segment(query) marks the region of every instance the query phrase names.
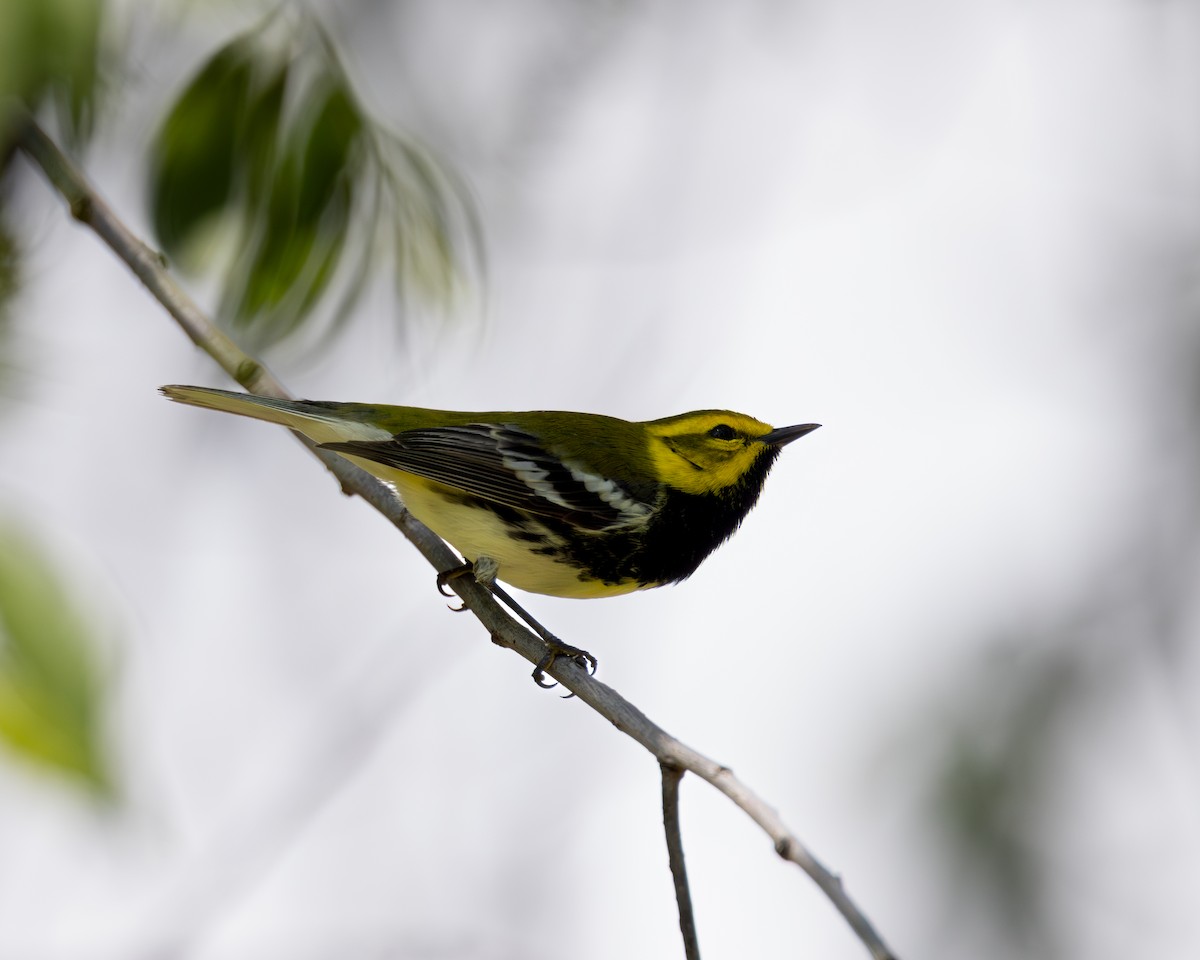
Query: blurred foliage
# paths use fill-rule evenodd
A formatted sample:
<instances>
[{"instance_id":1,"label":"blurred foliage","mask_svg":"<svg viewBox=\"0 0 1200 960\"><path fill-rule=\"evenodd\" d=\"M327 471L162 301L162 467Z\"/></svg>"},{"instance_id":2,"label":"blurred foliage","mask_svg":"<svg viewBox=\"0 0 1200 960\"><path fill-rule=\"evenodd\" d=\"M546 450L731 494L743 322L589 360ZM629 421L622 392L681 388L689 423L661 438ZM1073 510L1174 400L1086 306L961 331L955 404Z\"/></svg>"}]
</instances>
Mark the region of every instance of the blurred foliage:
<instances>
[{"instance_id":1,"label":"blurred foliage","mask_svg":"<svg viewBox=\"0 0 1200 960\"><path fill-rule=\"evenodd\" d=\"M97 89L101 29L104 7L102 0L0 0L0 178L5 174L14 151L11 133L21 107L34 112L47 100L57 108L63 133L76 147L86 141L91 134ZM12 372L7 340L9 315L7 308L17 289L20 249L4 216L6 195L0 192L0 387ZM8 184L0 180L0 190L7 190Z\"/></svg>"},{"instance_id":2,"label":"blurred foliage","mask_svg":"<svg viewBox=\"0 0 1200 960\"><path fill-rule=\"evenodd\" d=\"M1185 766L1195 759L1188 751L1194 671L1188 663L1195 654L1195 572L1200 565L1200 435L1196 428L1196 397L1200 395L1200 345L1191 298L1148 313L1176 318L1174 333L1157 348L1171 352L1176 378L1159 375L1173 365L1155 367L1157 396L1145 429L1159 430L1158 455L1148 458L1136 509L1119 518L1126 528L1113 537L1113 547L1090 561L1094 569L1077 594L1064 595L1051 610L1029 617L986 645L990 655L955 676L953 694L928 716L918 738L937 753L926 779L931 792L927 810L937 844L949 868L948 886L957 889L946 928L961 926L963 914L990 927L999 956L1051 958L1073 954L1063 902L1088 903L1100 914L1110 910L1132 929L1153 927L1157 907L1143 903L1136 911L1125 900L1129 892L1108 880L1089 890L1063 863L1088 858L1088 870L1118 874L1121 844L1101 832L1104 814L1091 810L1085 791L1105 789L1086 768L1099 751L1113 778L1145 778L1149 769L1130 764L1129 743L1112 743L1112 730L1135 731L1153 693L1152 715L1177 723L1179 758ZM1176 881L1166 871L1157 898ZM1144 783L1142 796L1151 795L1155 785Z\"/></svg>"},{"instance_id":3,"label":"blurred foliage","mask_svg":"<svg viewBox=\"0 0 1200 960\"><path fill-rule=\"evenodd\" d=\"M89 625L76 615L50 562L25 533L9 523L0 523L0 738L13 752L39 765L64 772L96 794L109 794L111 781L100 744L100 719L103 696Z\"/></svg>"},{"instance_id":4,"label":"blurred foliage","mask_svg":"<svg viewBox=\"0 0 1200 960\"><path fill-rule=\"evenodd\" d=\"M483 249L467 190L444 167L418 146L381 128L363 109L327 36L310 15L278 13L219 49L196 74L172 106L152 145L149 198L156 235L164 250L187 270L216 261L222 270L221 320L259 349L317 325L331 334L347 319L376 261L391 266L402 298L413 294L441 306L450 302ZM213 255L215 246L225 251L225 264ZM315 323L318 307L324 307L322 323Z\"/></svg>"},{"instance_id":5,"label":"blurred foliage","mask_svg":"<svg viewBox=\"0 0 1200 960\"><path fill-rule=\"evenodd\" d=\"M94 793L108 795L111 781L100 747L99 719L102 696L87 625L73 611L52 565L30 538L11 524L0 523L0 740L13 753L43 767L65 773ZM13 155L12 130L23 109L35 113L47 102L56 108L62 133L77 148L91 136L97 90L103 5L102 0L0 0L0 175L4 174ZM8 194L0 195L0 389L6 385L12 372L9 309L20 282L20 248L6 215ZM12 185L6 177L0 186L6 192Z\"/></svg>"},{"instance_id":6,"label":"blurred foliage","mask_svg":"<svg viewBox=\"0 0 1200 960\"><path fill-rule=\"evenodd\" d=\"M1003 939L1037 956L1053 956L1040 877L1043 864L1035 836L1057 782L1058 735L1078 705L1081 665L1072 647L1056 651L1049 637L1045 646L1035 655L1026 654L1024 643L998 642L976 675L959 693L961 700L939 714L933 739L941 753L931 782L937 792L928 808L960 884L970 882L1004 933Z\"/></svg>"},{"instance_id":7,"label":"blurred foliage","mask_svg":"<svg viewBox=\"0 0 1200 960\"><path fill-rule=\"evenodd\" d=\"M52 99L58 107L65 132L76 144L85 141L91 133L97 84L101 30L104 8L103 0L0 0L0 104L12 96L34 111L44 99ZM4 129L0 134L0 140L8 140Z\"/></svg>"},{"instance_id":8,"label":"blurred foliage","mask_svg":"<svg viewBox=\"0 0 1200 960\"><path fill-rule=\"evenodd\" d=\"M16 237L4 215L3 197L0 195L0 401L5 397L14 371L14 364L12 359L11 330L12 313L9 307L17 292L20 282L20 250Z\"/></svg>"}]
</instances>

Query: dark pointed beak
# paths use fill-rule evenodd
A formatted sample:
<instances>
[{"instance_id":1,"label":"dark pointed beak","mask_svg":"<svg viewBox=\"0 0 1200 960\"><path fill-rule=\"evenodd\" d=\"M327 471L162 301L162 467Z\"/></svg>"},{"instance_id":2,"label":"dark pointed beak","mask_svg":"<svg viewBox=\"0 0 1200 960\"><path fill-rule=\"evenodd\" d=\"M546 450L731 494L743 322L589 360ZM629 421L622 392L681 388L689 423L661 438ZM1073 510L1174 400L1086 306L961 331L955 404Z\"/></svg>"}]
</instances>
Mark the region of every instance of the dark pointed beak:
<instances>
[{"instance_id":1,"label":"dark pointed beak","mask_svg":"<svg viewBox=\"0 0 1200 960\"><path fill-rule=\"evenodd\" d=\"M759 438L759 441L765 444L777 446L782 446L811 432L822 425L814 423L797 425L778 428Z\"/></svg>"}]
</instances>

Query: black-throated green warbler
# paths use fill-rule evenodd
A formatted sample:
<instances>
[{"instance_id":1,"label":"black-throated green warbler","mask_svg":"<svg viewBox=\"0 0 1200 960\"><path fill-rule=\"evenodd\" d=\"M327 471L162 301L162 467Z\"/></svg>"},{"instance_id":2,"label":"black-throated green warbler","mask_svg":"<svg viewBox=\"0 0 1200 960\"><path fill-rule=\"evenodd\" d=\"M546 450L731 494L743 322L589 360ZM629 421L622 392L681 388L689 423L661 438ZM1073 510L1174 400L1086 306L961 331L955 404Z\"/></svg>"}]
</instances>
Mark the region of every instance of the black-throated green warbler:
<instances>
[{"instance_id":1,"label":"black-throated green warbler","mask_svg":"<svg viewBox=\"0 0 1200 960\"><path fill-rule=\"evenodd\" d=\"M412 514L459 551L474 568L525 591L576 598L612 596L681 581L734 532L759 498L767 474L783 445L818 428L812 423L774 429L746 415L709 409L647 422L630 422L602 415L551 411L511 412L455 412L398 406L282 400L194 386L164 386L161 391L172 400L282 424L343 455L394 487ZM557 640L493 584L488 585L537 629L552 649L534 673L536 680L555 657L567 653L594 666L594 658Z\"/></svg>"}]
</instances>

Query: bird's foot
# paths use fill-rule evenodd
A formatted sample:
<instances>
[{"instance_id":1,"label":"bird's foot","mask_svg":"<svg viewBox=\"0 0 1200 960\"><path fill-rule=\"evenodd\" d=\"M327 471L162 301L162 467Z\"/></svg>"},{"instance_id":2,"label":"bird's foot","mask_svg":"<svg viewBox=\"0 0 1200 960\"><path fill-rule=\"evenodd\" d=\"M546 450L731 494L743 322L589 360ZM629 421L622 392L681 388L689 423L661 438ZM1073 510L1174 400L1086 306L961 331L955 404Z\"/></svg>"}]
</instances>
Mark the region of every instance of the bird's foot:
<instances>
[{"instance_id":1,"label":"bird's foot","mask_svg":"<svg viewBox=\"0 0 1200 960\"><path fill-rule=\"evenodd\" d=\"M454 596L453 591L447 591L446 587L449 582L473 572L473 565L470 563L464 563L448 570L438 572L436 579L437 589L443 596L450 597Z\"/></svg>"},{"instance_id":2,"label":"bird's foot","mask_svg":"<svg viewBox=\"0 0 1200 960\"><path fill-rule=\"evenodd\" d=\"M451 597L455 596L452 590L447 589L448 584L453 580L470 575L480 584L489 589L493 588L499 568L498 562L489 557L480 557L474 562L466 562L449 570L439 572L436 579L437 589L444 597ZM466 608L465 603L457 607L449 608L456 612L462 612Z\"/></svg>"},{"instance_id":3,"label":"bird's foot","mask_svg":"<svg viewBox=\"0 0 1200 960\"><path fill-rule=\"evenodd\" d=\"M545 671L549 670L560 656L571 660L590 674L594 676L598 661L594 656L585 650L566 644L552 635L546 634L542 637L549 649L533 670L532 677L539 686L547 689L556 686L556 681L547 682Z\"/></svg>"}]
</instances>

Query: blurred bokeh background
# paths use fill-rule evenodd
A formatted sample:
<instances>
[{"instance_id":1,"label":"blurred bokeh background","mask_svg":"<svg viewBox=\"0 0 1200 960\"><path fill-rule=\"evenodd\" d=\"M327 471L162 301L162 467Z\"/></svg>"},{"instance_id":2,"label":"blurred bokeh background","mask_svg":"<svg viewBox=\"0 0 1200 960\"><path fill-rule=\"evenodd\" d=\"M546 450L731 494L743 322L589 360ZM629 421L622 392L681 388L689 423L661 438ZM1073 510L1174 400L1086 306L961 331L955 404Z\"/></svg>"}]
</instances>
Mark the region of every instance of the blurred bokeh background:
<instances>
[{"instance_id":1,"label":"blurred bokeh background","mask_svg":"<svg viewBox=\"0 0 1200 960\"><path fill-rule=\"evenodd\" d=\"M531 599L539 618L601 658L601 676L685 742L734 768L835 871L901 957L1194 958L1200 928L1200 4L1183 0L604 3L359 1L276 9L242 4L0 0L0 92L25 99L135 232L166 248L189 290L301 396L473 409L576 408L642 419L713 405L825 428L786 451L742 532L683 586L605 602ZM493 646L473 618L448 614L426 566L382 519L338 487L283 430L167 404L160 383L229 384L12 146L5 129L0 310L0 958L659 958L681 955L652 759L580 705L534 688L526 663ZM725 798L687 778L681 816L705 956L858 958L866 954L829 904Z\"/></svg>"}]
</instances>

